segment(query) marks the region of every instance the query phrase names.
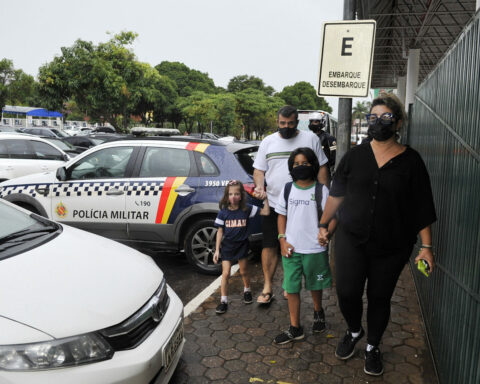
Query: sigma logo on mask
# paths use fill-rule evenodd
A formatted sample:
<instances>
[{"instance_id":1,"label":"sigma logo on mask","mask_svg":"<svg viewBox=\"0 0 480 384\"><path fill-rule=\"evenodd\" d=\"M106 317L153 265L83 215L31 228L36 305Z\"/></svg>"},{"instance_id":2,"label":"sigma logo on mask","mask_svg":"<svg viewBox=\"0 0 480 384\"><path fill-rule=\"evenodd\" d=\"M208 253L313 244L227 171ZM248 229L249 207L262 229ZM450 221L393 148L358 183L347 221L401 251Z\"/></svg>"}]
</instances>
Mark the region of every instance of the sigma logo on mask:
<instances>
[{"instance_id":1,"label":"sigma logo on mask","mask_svg":"<svg viewBox=\"0 0 480 384\"><path fill-rule=\"evenodd\" d=\"M160 322L162 319L164 315L163 311L162 310L162 304L159 298L157 297L156 296L153 300L151 308L152 312L152 317L155 322Z\"/></svg>"}]
</instances>

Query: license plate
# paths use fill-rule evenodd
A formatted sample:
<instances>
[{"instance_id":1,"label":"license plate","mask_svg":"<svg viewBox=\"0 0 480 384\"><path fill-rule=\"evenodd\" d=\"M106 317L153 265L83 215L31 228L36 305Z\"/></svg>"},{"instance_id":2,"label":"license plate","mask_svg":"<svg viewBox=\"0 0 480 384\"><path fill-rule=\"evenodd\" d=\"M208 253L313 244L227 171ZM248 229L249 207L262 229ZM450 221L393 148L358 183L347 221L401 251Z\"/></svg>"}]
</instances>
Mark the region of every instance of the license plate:
<instances>
[{"instance_id":1,"label":"license plate","mask_svg":"<svg viewBox=\"0 0 480 384\"><path fill-rule=\"evenodd\" d=\"M183 322L181 322L165 348L164 351L164 365L167 371L173 359L178 348L181 344L183 340L184 336Z\"/></svg>"}]
</instances>

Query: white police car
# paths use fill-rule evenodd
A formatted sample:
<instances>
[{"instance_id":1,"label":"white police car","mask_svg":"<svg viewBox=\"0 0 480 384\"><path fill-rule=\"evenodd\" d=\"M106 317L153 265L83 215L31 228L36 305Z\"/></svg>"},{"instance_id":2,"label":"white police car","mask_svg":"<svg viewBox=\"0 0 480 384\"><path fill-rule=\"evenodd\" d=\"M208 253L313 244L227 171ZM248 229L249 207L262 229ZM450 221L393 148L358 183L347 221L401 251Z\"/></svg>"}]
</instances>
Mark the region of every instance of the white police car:
<instances>
[{"instance_id":1,"label":"white police car","mask_svg":"<svg viewBox=\"0 0 480 384\"><path fill-rule=\"evenodd\" d=\"M0 197L46 217L120 241L152 248L184 249L188 260L199 270L206 273L219 273L221 266L213 264L216 229L213 224L219 208L218 203L229 180L236 179L252 186L253 159L258 147L252 144L232 143L227 145L216 140L194 140L190 138L160 138L156 137L110 142L90 149L69 162L55 172L32 175L0 183ZM260 217L256 217L251 240L260 239Z\"/></svg>"},{"instance_id":2,"label":"white police car","mask_svg":"<svg viewBox=\"0 0 480 384\"><path fill-rule=\"evenodd\" d=\"M54 222L19 208L5 201L0 202L0 383L21 384L105 384L110 383L151 384L168 383L182 354L184 342L183 329L183 303L166 283L163 273L149 257L129 247L96 235Z\"/></svg>"}]
</instances>

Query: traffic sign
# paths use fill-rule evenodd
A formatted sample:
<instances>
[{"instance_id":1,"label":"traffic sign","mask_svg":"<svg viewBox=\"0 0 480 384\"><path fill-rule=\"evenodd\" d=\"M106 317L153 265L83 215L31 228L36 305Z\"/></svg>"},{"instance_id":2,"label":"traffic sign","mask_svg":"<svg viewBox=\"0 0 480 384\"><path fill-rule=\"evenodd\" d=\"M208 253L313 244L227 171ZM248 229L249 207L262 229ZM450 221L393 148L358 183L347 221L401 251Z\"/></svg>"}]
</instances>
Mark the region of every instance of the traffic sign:
<instances>
[{"instance_id":1,"label":"traffic sign","mask_svg":"<svg viewBox=\"0 0 480 384\"><path fill-rule=\"evenodd\" d=\"M320 63L319 79L317 92L319 96L358 97L368 97L370 88L374 49L376 20L350 21L327 22L323 24L323 34Z\"/></svg>"}]
</instances>

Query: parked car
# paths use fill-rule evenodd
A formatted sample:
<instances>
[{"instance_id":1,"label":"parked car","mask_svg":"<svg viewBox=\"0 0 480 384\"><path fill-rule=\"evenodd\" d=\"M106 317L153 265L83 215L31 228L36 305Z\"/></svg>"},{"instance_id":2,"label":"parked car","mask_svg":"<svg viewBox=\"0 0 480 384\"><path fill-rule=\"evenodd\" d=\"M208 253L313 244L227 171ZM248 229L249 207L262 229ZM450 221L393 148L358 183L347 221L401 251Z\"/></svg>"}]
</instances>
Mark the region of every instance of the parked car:
<instances>
[{"instance_id":1,"label":"parked car","mask_svg":"<svg viewBox=\"0 0 480 384\"><path fill-rule=\"evenodd\" d=\"M102 126L98 127L95 127L93 130L94 133L116 133L116 131L114 127L106 126Z\"/></svg>"},{"instance_id":2,"label":"parked car","mask_svg":"<svg viewBox=\"0 0 480 384\"><path fill-rule=\"evenodd\" d=\"M213 263L216 229L213 222L219 210L218 203L229 180L234 179L242 181L249 191L253 192L253 159L258 147L250 144L234 143L226 145L216 140L203 140L193 141L189 138L154 138L109 142L92 148L76 157L55 172L40 175L32 175L0 184L0 197L22 206L45 217L127 243L152 248L184 250L190 263L201 272L215 274L219 273L222 266ZM261 240L260 221L258 217L254 219L251 240L254 246ZM258 200L252 198L251 203L260 205Z\"/></svg>"},{"instance_id":3,"label":"parked car","mask_svg":"<svg viewBox=\"0 0 480 384\"><path fill-rule=\"evenodd\" d=\"M2 296L0 303L0 382L14 384L43 384L70 383L74 384L141 383L167 383L175 369L183 350L183 304L165 280L164 275L151 258L131 248L99 236L51 221L0 200L0 289Z\"/></svg>"},{"instance_id":4,"label":"parked car","mask_svg":"<svg viewBox=\"0 0 480 384\"><path fill-rule=\"evenodd\" d=\"M22 176L40 172L54 171L60 166L70 159L69 155L63 151L56 145L51 143L46 140L39 137L20 133L2 133L0 136L0 181L11 179Z\"/></svg>"},{"instance_id":5,"label":"parked car","mask_svg":"<svg viewBox=\"0 0 480 384\"><path fill-rule=\"evenodd\" d=\"M40 136L59 137L61 138L70 136L68 134L57 128L49 128L45 127L43 128L24 128L20 131L30 134Z\"/></svg>"},{"instance_id":6,"label":"parked car","mask_svg":"<svg viewBox=\"0 0 480 384\"><path fill-rule=\"evenodd\" d=\"M82 147L86 149L87 149L100 144L103 143L103 140L97 139L87 136L72 136L64 138L64 141L68 142L73 145L78 147Z\"/></svg>"},{"instance_id":7,"label":"parked car","mask_svg":"<svg viewBox=\"0 0 480 384\"><path fill-rule=\"evenodd\" d=\"M0 132L11 132L9 133L21 132L19 128L17 128L9 126L4 126L0 125Z\"/></svg>"}]
</instances>

